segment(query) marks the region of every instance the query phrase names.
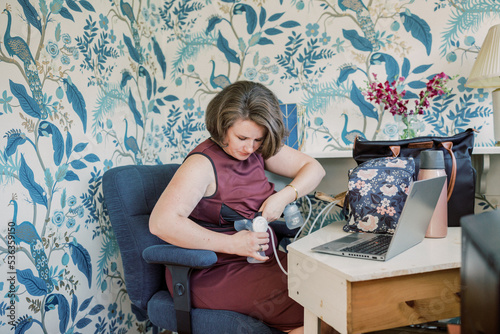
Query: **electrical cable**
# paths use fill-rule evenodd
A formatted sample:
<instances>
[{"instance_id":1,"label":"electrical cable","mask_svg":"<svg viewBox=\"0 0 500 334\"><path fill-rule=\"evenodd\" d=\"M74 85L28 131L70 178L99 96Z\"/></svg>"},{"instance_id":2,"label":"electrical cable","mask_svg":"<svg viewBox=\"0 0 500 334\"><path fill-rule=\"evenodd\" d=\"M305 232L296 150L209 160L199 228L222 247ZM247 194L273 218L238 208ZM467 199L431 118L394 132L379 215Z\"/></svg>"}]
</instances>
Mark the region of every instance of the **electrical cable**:
<instances>
[{"instance_id":1,"label":"electrical cable","mask_svg":"<svg viewBox=\"0 0 500 334\"><path fill-rule=\"evenodd\" d=\"M296 234L293 240L294 243L298 237L299 236L309 220L312 214L312 203L309 197L307 196L304 197L307 199L309 206L309 212L307 217L304 223L300 228L298 232Z\"/></svg>"},{"instance_id":2,"label":"electrical cable","mask_svg":"<svg viewBox=\"0 0 500 334\"><path fill-rule=\"evenodd\" d=\"M325 213L324 214L323 218L320 225L319 229L323 228L324 223L328 215L332 209L333 207L333 205L332 205L329 210ZM337 202L339 201L335 201L331 203L336 204L339 203Z\"/></svg>"},{"instance_id":3,"label":"electrical cable","mask_svg":"<svg viewBox=\"0 0 500 334\"><path fill-rule=\"evenodd\" d=\"M283 267L278 257L277 252L276 246L274 240L274 234L273 230L269 227L267 228L269 229L271 236L271 240L274 254L277 262L280 268L285 275L288 276L288 274L284 268Z\"/></svg>"},{"instance_id":4,"label":"electrical cable","mask_svg":"<svg viewBox=\"0 0 500 334\"><path fill-rule=\"evenodd\" d=\"M320 227L321 228L323 227L324 221L334 205L340 201L333 201L335 202L328 203L321 211L312 223L310 228L308 232L308 236L310 234L314 226L321 215L329 208L329 209L325 214L321 222ZM274 232L268 225L268 229L271 235L271 240L274 254L277 262L280 268L285 275L288 276L287 272L282 265L278 257L276 245L274 241ZM308 202L309 206L309 212L307 217L303 225L299 229L294 238L293 241L295 241L302 231L307 224L312 214L312 203L308 196L305 196Z\"/></svg>"},{"instance_id":5,"label":"electrical cable","mask_svg":"<svg viewBox=\"0 0 500 334\"><path fill-rule=\"evenodd\" d=\"M311 225L309 231L308 230L308 235L312 232L313 228L315 225L317 221L321 216L326 209L330 208L339 202L335 201L334 202L328 203L321 211L317 216Z\"/></svg>"},{"instance_id":6,"label":"electrical cable","mask_svg":"<svg viewBox=\"0 0 500 334\"><path fill-rule=\"evenodd\" d=\"M307 196L304 197L308 200L309 208L309 212L307 217L304 223L299 229L295 236L294 237L293 241L296 241L297 237L299 236L303 229L306 225L312 214L312 204L310 198ZM276 249L276 246L274 242L274 238L273 233L274 233L270 227L267 228L269 229L271 234L271 238L274 254L280 268L284 274L288 276L288 274L282 265L278 257Z\"/></svg>"}]
</instances>

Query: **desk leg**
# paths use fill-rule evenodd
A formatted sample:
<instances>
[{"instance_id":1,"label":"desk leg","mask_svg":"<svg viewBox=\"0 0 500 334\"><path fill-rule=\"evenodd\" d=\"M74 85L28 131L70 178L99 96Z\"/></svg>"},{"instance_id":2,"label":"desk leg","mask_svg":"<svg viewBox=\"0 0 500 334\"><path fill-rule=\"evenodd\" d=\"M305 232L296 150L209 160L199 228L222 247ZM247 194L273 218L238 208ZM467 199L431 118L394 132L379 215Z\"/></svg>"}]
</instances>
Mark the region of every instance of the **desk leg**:
<instances>
[{"instance_id":1,"label":"desk leg","mask_svg":"<svg viewBox=\"0 0 500 334\"><path fill-rule=\"evenodd\" d=\"M304 334L339 334L339 332L317 317L311 312L304 308Z\"/></svg>"},{"instance_id":2,"label":"desk leg","mask_svg":"<svg viewBox=\"0 0 500 334\"><path fill-rule=\"evenodd\" d=\"M320 319L314 314L308 310L304 308L304 334L320 334Z\"/></svg>"}]
</instances>

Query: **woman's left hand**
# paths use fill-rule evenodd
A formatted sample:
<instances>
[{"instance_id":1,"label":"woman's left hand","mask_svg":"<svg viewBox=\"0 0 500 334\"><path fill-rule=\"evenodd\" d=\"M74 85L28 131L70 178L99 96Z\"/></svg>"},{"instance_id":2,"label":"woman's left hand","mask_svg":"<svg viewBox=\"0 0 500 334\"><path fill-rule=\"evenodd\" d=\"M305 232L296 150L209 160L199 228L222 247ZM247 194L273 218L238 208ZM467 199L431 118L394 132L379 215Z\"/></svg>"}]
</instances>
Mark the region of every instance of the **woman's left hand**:
<instances>
[{"instance_id":1,"label":"woman's left hand","mask_svg":"<svg viewBox=\"0 0 500 334\"><path fill-rule=\"evenodd\" d=\"M287 203L281 198L279 193L275 193L266 199L259 209L260 212L262 212L262 216L269 222L275 221L280 218L282 214Z\"/></svg>"}]
</instances>

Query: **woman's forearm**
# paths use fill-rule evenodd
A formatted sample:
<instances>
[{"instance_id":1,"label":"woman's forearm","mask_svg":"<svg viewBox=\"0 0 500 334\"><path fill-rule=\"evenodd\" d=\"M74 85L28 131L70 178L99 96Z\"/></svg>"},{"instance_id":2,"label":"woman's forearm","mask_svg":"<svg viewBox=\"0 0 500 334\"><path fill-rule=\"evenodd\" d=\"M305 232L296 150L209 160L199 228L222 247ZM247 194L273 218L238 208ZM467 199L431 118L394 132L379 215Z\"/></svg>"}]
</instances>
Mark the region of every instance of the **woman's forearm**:
<instances>
[{"instance_id":1,"label":"woman's forearm","mask_svg":"<svg viewBox=\"0 0 500 334\"><path fill-rule=\"evenodd\" d=\"M299 171L290 183L294 187L286 187L282 191L288 192L292 194L293 198L295 198L295 191L297 191L297 197L299 198L306 195L315 190L322 180L326 173L324 169L319 162L315 160L305 164Z\"/></svg>"},{"instance_id":2,"label":"woman's forearm","mask_svg":"<svg viewBox=\"0 0 500 334\"><path fill-rule=\"evenodd\" d=\"M217 252L228 253L231 251L230 240L230 236L228 235L212 231L197 224L188 218L184 217L174 217L158 216L152 215L150 219L150 229L151 233L157 236L161 239L169 243L180 247L192 249L202 249L211 250Z\"/></svg>"}]
</instances>

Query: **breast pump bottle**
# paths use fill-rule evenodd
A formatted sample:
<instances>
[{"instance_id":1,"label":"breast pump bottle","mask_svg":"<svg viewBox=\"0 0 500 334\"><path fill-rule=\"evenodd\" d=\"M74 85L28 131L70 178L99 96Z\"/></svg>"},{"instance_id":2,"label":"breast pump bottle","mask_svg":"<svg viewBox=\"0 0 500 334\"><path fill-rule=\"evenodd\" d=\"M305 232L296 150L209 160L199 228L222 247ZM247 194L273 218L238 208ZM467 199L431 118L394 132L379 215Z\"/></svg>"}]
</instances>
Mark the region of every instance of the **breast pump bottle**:
<instances>
[{"instance_id":1,"label":"breast pump bottle","mask_svg":"<svg viewBox=\"0 0 500 334\"><path fill-rule=\"evenodd\" d=\"M252 228L253 232L266 232L268 227L268 223L266 219L262 216L258 216L253 219L252 224ZM248 257L247 260L250 263L261 263L265 261L263 261L257 260L252 257ZM262 251L258 253L260 254L258 255L265 256L265 252Z\"/></svg>"},{"instance_id":2,"label":"breast pump bottle","mask_svg":"<svg viewBox=\"0 0 500 334\"><path fill-rule=\"evenodd\" d=\"M268 222L264 217L260 216L256 216L253 220L245 219L235 221L234 224L236 231L240 231L244 229L249 230L255 232L266 232L268 228ZM261 263L265 261L256 260L256 259L252 257L247 257L247 261L250 263ZM258 252L261 256L265 256L265 251Z\"/></svg>"},{"instance_id":3,"label":"breast pump bottle","mask_svg":"<svg viewBox=\"0 0 500 334\"><path fill-rule=\"evenodd\" d=\"M432 217L427 230L426 235L427 238L444 238L447 234L448 217L447 198L447 183L445 182ZM427 179L446 175L443 152L436 150L428 150L420 152L420 167L418 175L418 180Z\"/></svg>"},{"instance_id":4,"label":"breast pump bottle","mask_svg":"<svg viewBox=\"0 0 500 334\"><path fill-rule=\"evenodd\" d=\"M283 213L284 217L287 227L291 230L300 227L304 224L304 219L298 207L295 202L293 202L288 204L285 208Z\"/></svg>"}]
</instances>

